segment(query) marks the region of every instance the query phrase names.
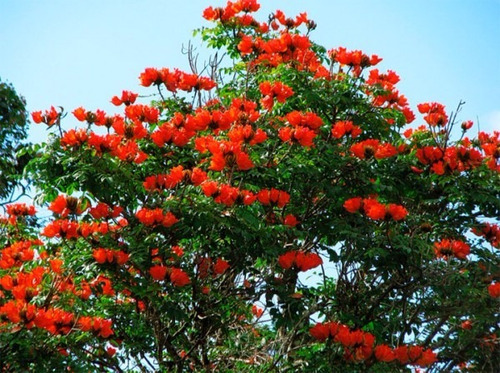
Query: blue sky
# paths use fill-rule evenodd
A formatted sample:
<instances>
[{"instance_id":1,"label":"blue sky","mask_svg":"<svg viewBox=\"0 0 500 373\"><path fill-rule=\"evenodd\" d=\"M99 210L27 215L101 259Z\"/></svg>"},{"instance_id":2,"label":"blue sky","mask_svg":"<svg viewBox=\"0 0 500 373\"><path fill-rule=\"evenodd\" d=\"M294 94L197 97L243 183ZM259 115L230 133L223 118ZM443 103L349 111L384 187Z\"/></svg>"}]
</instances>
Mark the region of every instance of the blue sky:
<instances>
[{"instance_id":1,"label":"blue sky","mask_svg":"<svg viewBox=\"0 0 500 373\"><path fill-rule=\"evenodd\" d=\"M0 5L0 78L11 82L27 100L29 111L45 109L58 104L70 112L79 105L91 110L99 108L112 113L115 109L108 101L124 89L147 93L152 91L139 89L137 77L145 67L178 67L187 70L187 59L180 50L192 37L192 30L205 23L200 14L209 5L223 5L223 1L189 0L44 0L1 0ZM446 105L448 112L454 109L460 100L467 101L459 119L479 120L482 130L500 130L500 0L331 0L327 1L261 0L262 8L259 19L264 20L271 11L282 9L289 17L304 11L319 24L311 38L328 48L343 46L383 57L380 70L392 69L401 76L400 91L407 96L414 111L419 102L438 101ZM33 125L32 140L42 140L45 136L44 128ZM64 123L70 129L76 122L69 116Z\"/></svg>"}]
</instances>

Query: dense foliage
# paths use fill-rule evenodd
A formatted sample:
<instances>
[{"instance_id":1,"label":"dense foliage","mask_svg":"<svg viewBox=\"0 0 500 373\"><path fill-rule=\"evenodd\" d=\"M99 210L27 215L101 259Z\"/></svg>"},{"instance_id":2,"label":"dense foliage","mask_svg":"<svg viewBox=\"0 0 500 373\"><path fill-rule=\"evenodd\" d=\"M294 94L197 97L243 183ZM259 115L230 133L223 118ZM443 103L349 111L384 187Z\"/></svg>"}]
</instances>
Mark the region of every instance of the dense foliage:
<instances>
[{"instance_id":1,"label":"dense foliage","mask_svg":"<svg viewBox=\"0 0 500 373\"><path fill-rule=\"evenodd\" d=\"M11 84L0 81L0 200L8 200L12 201L14 192L16 186L20 186L20 181L23 168L30 157L23 151L26 145L22 142L27 138L28 121L24 98L19 95Z\"/></svg>"},{"instance_id":2,"label":"dense foliage","mask_svg":"<svg viewBox=\"0 0 500 373\"><path fill-rule=\"evenodd\" d=\"M193 60L191 73L169 68L146 68L140 75L140 85L158 90L157 100L147 104L137 103L138 95L127 90L111 99L124 113L112 115L79 107L71 113L84 126L66 130L60 109L33 112L33 122L46 124L52 133L47 143L34 146L37 155L25 169L40 191L37 201L49 208L50 218L38 218L32 205L10 204L0 226L0 358L2 371L129 371L215 371L402 372L416 370L493 372L500 366L499 349L500 230L497 219L500 214L500 133L466 136L474 123L460 122L439 103L421 103L417 120L404 96L397 91L398 74L375 69L381 58L341 47L329 50L312 42L308 35L317 25L304 13L290 19L278 10L263 24L251 16L260 6L253 0L239 0L222 8L207 8L202 15L213 25L197 31L208 46L221 52L200 72ZM410 127L414 120L424 125Z\"/></svg>"}]
</instances>

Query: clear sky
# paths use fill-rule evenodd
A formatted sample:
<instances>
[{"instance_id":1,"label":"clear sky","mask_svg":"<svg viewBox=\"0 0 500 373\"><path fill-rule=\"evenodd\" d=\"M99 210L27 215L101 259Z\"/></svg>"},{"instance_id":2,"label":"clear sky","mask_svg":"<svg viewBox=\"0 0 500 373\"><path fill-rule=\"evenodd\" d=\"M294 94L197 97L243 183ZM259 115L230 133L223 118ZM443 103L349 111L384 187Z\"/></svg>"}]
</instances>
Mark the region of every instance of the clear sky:
<instances>
[{"instance_id":1,"label":"clear sky","mask_svg":"<svg viewBox=\"0 0 500 373\"><path fill-rule=\"evenodd\" d=\"M63 106L68 112L81 105L90 110L101 109L112 113L115 109L108 101L124 89L145 93L154 91L139 89L137 77L145 67L178 67L187 70L187 60L180 50L192 37L192 30L207 23L201 17L202 10L209 5L223 5L225 1L186 0L0 0L0 79L10 81L27 100L29 111L47 109L52 105ZM272 10L282 9L289 17L304 11L319 24L311 38L328 48L343 46L383 57L380 70L392 69L401 76L399 91L406 95L414 111L419 102L440 101L451 112L460 100L467 101L459 119L479 121L482 130L500 130L500 0L309 0L261 0L262 8L259 19L264 21ZM33 125L32 140L41 140L45 138L44 128ZM72 128L76 121L69 116L64 123L66 128Z\"/></svg>"}]
</instances>

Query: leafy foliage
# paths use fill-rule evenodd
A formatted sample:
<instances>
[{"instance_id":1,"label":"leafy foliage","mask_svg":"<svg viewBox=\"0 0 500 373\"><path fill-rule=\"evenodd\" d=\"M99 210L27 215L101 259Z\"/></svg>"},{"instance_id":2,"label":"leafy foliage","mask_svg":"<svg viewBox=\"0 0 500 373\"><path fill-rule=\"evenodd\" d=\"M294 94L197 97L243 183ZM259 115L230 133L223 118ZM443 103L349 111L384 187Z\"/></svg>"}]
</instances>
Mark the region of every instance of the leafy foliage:
<instances>
[{"instance_id":1,"label":"leafy foliage","mask_svg":"<svg viewBox=\"0 0 500 373\"><path fill-rule=\"evenodd\" d=\"M341 48L328 50L311 42L308 35L316 26L304 13L289 19L279 10L262 24L251 16L260 6L253 0L240 0L223 8L207 8L202 15L215 26L197 31L210 47L226 52L230 61L212 60L208 77L198 73L192 58L192 73L166 68L146 68L139 78L142 85L156 87L159 98L148 105L137 103L138 95L125 90L111 102L124 108L123 116L77 108L72 114L84 127L64 130L61 112L53 108L32 113L33 121L46 124L53 133L26 168L40 191L37 200L53 213L37 231L35 210L25 205L11 205L2 221L3 238L0 262L0 353L4 372L38 368L77 371L295 371L406 372L421 367L430 371L494 371L498 368L499 228L499 133L465 137L473 122L462 122L461 138L453 139L452 127L458 124L456 113L449 116L441 103L418 104L425 126L406 128L415 118L405 97L395 89L400 78L393 72L382 73L375 67L381 58Z\"/></svg>"},{"instance_id":2,"label":"leafy foliage","mask_svg":"<svg viewBox=\"0 0 500 373\"><path fill-rule=\"evenodd\" d=\"M28 121L25 101L23 97L19 96L12 85L8 83L0 81L0 180L0 199L6 199L18 183L24 167L29 160L29 156L23 150L27 147L21 143L27 136Z\"/></svg>"}]
</instances>

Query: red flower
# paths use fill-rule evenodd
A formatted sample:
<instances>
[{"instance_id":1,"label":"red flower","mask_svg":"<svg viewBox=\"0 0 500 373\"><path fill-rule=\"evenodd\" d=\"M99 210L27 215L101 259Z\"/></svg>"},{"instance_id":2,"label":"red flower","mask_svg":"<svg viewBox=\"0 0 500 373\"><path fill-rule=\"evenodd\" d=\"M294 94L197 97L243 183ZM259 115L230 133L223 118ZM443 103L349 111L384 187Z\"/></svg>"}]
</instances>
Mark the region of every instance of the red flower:
<instances>
[{"instance_id":1,"label":"red flower","mask_svg":"<svg viewBox=\"0 0 500 373\"><path fill-rule=\"evenodd\" d=\"M134 103L135 102L137 97L138 97L138 94L123 90L120 98L117 97L119 96L114 96L111 100L112 103L117 106L124 104L127 106Z\"/></svg>"},{"instance_id":2,"label":"red flower","mask_svg":"<svg viewBox=\"0 0 500 373\"><path fill-rule=\"evenodd\" d=\"M216 262L213 266L213 270L216 275L219 275L224 273L230 266L228 262L222 259L218 258Z\"/></svg>"},{"instance_id":3,"label":"red flower","mask_svg":"<svg viewBox=\"0 0 500 373\"><path fill-rule=\"evenodd\" d=\"M262 308L258 307L255 305L253 305L251 310L253 315L259 318L262 316L263 312L264 312Z\"/></svg>"},{"instance_id":4,"label":"red flower","mask_svg":"<svg viewBox=\"0 0 500 373\"><path fill-rule=\"evenodd\" d=\"M322 264L323 262L321 258L318 254L314 253L305 253L301 251L300 251L296 253L295 263L297 267L300 271L307 271L316 267Z\"/></svg>"},{"instance_id":5,"label":"red flower","mask_svg":"<svg viewBox=\"0 0 500 373\"><path fill-rule=\"evenodd\" d=\"M284 224L290 227L294 227L298 224L298 220L297 219L294 215L290 214L286 215L283 222L284 222Z\"/></svg>"},{"instance_id":6,"label":"red flower","mask_svg":"<svg viewBox=\"0 0 500 373\"><path fill-rule=\"evenodd\" d=\"M76 129L72 129L66 132L65 132L60 141L61 145L63 148L70 147L77 147L83 145L83 143L87 141L88 135L85 129L81 129L75 130Z\"/></svg>"},{"instance_id":7,"label":"red flower","mask_svg":"<svg viewBox=\"0 0 500 373\"><path fill-rule=\"evenodd\" d=\"M140 74L139 78L141 82L141 86L148 87L153 84L158 85L159 85L163 82L160 73L157 69L153 68L146 68L144 72Z\"/></svg>"},{"instance_id":8,"label":"red flower","mask_svg":"<svg viewBox=\"0 0 500 373\"><path fill-rule=\"evenodd\" d=\"M10 204L6 206L7 212L8 215L13 216L26 216L30 215L31 216L35 215L36 211L34 206L29 206L24 203L13 203L15 204Z\"/></svg>"},{"instance_id":9,"label":"red flower","mask_svg":"<svg viewBox=\"0 0 500 373\"><path fill-rule=\"evenodd\" d=\"M330 335L330 329L328 324L321 323L317 323L316 325L310 328L309 332L313 338L314 338L322 342L326 340Z\"/></svg>"},{"instance_id":10,"label":"red flower","mask_svg":"<svg viewBox=\"0 0 500 373\"><path fill-rule=\"evenodd\" d=\"M332 127L332 131L331 129L332 136L338 139L344 136L345 135L350 134L352 138L354 138L360 135L362 131L360 127L353 125L353 121L337 121Z\"/></svg>"},{"instance_id":11,"label":"red flower","mask_svg":"<svg viewBox=\"0 0 500 373\"><path fill-rule=\"evenodd\" d=\"M472 322L470 320L466 320L461 323L461 328L465 330L470 330L472 327Z\"/></svg>"},{"instance_id":12,"label":"red flower","mask_svg":"<svg viewBox=\"0 0 500 373\"><path fill-rule=\"evenodd\" d=\"M403 345L398 347L393 350L395 358L402 364L406 364L410 361L408 347L405 345Z\"/></svg>"},{"instance_id":13,"label":"red flower","mask_svg":"<svg viewBox=\"0 0 500 373\"><path fill-rule=\"evenodd\" d=\"M363 199L360 197L355 197L349 199L344 202L343 206L348 212L353 213L354 213L360 210L362 206L363 202Z\"/></svg>"},{"instance_id":14,"label":"red flower","mask_svg":"<svg viewBox=\"0 0 500 373\"><path fill-rule=\"evenodd\" d=\"M108 356L113 357L115 354L117 350L111 346L108 346L106 349L106 354L107 352Z\"/></svg>"},{"instance_id":15,"label":"red flower","mask_svg":"<svg viewBox=\"0 0 500 373\"><path fill-rule=\"evenodd\" d=\"M182 269L176 268L175 267L171 269L170 275L170 279L174 286L181 287L188 285L190 282L189 276Z\"/></svg>"},{"instance_id":16,"label":"red flower","mask_svg":"<svg viewBox=\"0 0 500 373\"><path fill-rule=\"evenodd\" d=\"M175 215L170 212L167 212L164 216L161 222L161 224L165 227L169 227L173 225L179 221L179 219L175 217Z\"/></svg>"},{"instance_id":17,"label":"red flower","mask_svg":"<svg viewBox=\"0 0 500 373\"><path fill-rule=\"evenodd\" d=\"M446 125L448 121L448 117L445 112L445 106L439 103L423 103L416 106L421 114L427 114L423 119L431 126L442 126Z\"/></svg>"},{"instance_id":18,"label":"red flower","mask_svg":"<svg viewBox=\"0 0 500 373\"><path fill-rule=\"evenodd\" d=\"M488 287L488 291L491 297L496 298L500 297L500 282L492 282Z\"/></svg>"},{"instance_id":19,"label":"red flower","mask_svg":"<svg viewBox=\"0 0 500 373\"><path fill-rule=\"evenodd\" d=\"M156 280L159 281L161 281L165 279L167 272L167 267L159 265L158 265L151 267L149 270L150 275Z\"/></svg>"},{"instance_id":20,"label":"red flower","mask_svg":"<svg viewBox=\"0 0 500 373\"><path fill-rule=\"evenodd\" d=\"M289 251L279 256L278 261L279 265L284 269L288 269L292 267L295 263L296 251Z\"/></svg>"},{"instance_id":21,"label":"red flower","mask_svg":"<svg viewBox=\"0 0 500 373\"><path fill-rule=\"evenodd\" d=\"M278 190L274 188L269 189L263 189L257 193L257 199L261 204L266 205L274 204L281 208L285 206L290 200L290 196L287 192Z\"/></svg>"},{"instance_id":22,"label":"red flower","mask_svg":"<svg viewBox=\"0 0 500 373\"><path fill-rule=\"evenodd\" d=\"M288 269L294 266L300 271L306 271L314 268L322 264L323 262L321 258L318 254L314 253L306 253L302 251L290 251L286 253L279 256L278 261L279 265L284 269Z\"/></svg>"},{"instance_id":23,"label":"red flower","mask_svg":"<svg viewBox=\"0 0 500 373\"><path fill-rule=\"evenodd\" d=\"M352 154L356 156L361 159L364 159L374 157L377 159L381 159L391 157L397 154L397 149L391 144L382 144L376 139L368 139L361 142L352 145L350 149Z\"/></svg>"},{"instance_id":24,"label":"red flower","mask_svg":"<svg viewBox=\"0 0 500 373\"><path fill-rule=\"evenodd\" d=\"M425 367L430 365L437 361L437 354L431 350L429 349L425 349L421 354L420 358L419 358L414 362L421 367Z\"/></svg>"},{"instance_id":25,"label":"red flower","mask_svg":"<svg viewBox=\"0 0 500 373\"><path fill-rule=\"evenodd\" d=\"M253 49L253 41L251 37L247 35L243 35L237 47L243 56L244 55L252 53Z\"/></svg>"},{"instance_id":26,"label":"red flower","mask_svg":"<svg viewBox=\"0 0 500 373\"><path fill-rule=\"evenodd\" d=\"M50 127L58 121L60 117L61 113L57 112L53 106L48 110L45 110L43 116L41 111L37 111L32 113L32 118L34 122L38 124L43 122L44 123Z\"/></svg>"},{"instance_id":27,"label":"red flower","mask_svg":"<svg viewBox=\"0 0 500 373\"><path fill-rule=\"evenodd\" d=\"M50 264L51 270L55 273L59 274L63 271L61 269L63 262L61 259L52 259L51 261L50 259Z\"/></svg>"},{"instance_id":28,"label":"red flower","mask_svg":"<svg viewBox=\"0 0 500 373\"><path fill-rule=\"evenodd\" d=\"M374 220L380 220L385 218L386 214L386 206L374 199L364 199L363 202L363 208L366 215L370 218Z\"/></svg>"},{"instance_id":29,"label":"red flower","mask_svg":"<svg viewBox=\"0 0 500 373\"><path fill-rule=\"evenodd\" d=\"M466 243L462 241L456 240L443 239L439 242L434 242L434 249L435 253L438 258L443 258L447 259L451 256L455 256L457 258L462 260L465 259L470 252L470 246Z\"/></svg>"},{"instance_id":30,"label":"red flower","mask_svg":"<svg viewBox=\"0 0 500 373\"><path fill-rule=\"evenodd\" d=\"M287 100L286 99L294 94L292 88L286 85L281 82L270 83L269 81L265 81L258 86L263 96L261 101L263 105L267 110L271 110L274 104L274 98L276 98L278 102L283 103Z\"/></svg>"},{"instance_id":31,"label":"red flower","mask_svg":"<svg viewBox=\"0 0 500 373\"><path fill-rule=\"evenodd\" d=\"M398 221L403 219L407 216L408 212L403 206L395 204L390 204L387 208L388 213L390 214L393 220Z\"/></svg>"},{"instance_id":32,"label":"red flower","mask_svg":"<svg viewBox=\"0 0 500 373\"><path fill-rule=\"evenodd\" d=\"M69 196L59 195L51 204L48 209L64 217L68 216L69 213L77 214L81 214L83 212L81 206L79 199Z\"/></svg>"},{"instance_id":33,"label":"red flower","mask_svg":"<svg viewBox=\"0 0 500 373\"><path fill-rule=\"evenodd\" d=\"M390 362L394 360L396 358L394 353L392 349L388 346L384 344L383 344L376 346L374 350L375 356L378 361L386 362Z\"/></svg>"}]
</instances>

